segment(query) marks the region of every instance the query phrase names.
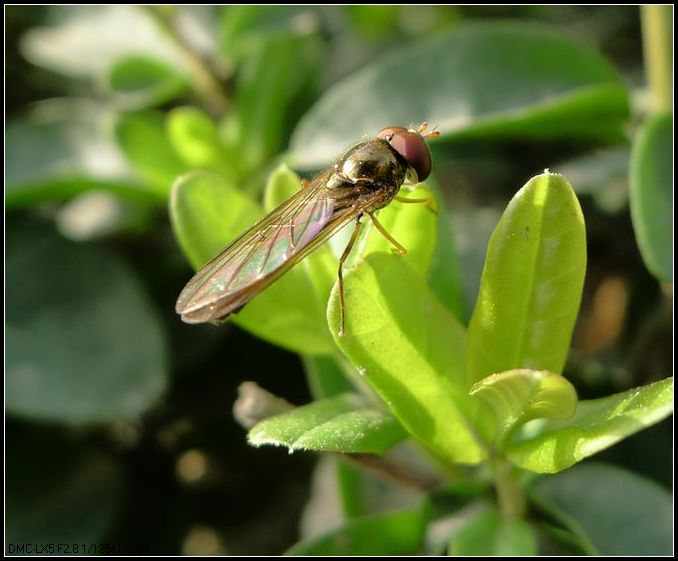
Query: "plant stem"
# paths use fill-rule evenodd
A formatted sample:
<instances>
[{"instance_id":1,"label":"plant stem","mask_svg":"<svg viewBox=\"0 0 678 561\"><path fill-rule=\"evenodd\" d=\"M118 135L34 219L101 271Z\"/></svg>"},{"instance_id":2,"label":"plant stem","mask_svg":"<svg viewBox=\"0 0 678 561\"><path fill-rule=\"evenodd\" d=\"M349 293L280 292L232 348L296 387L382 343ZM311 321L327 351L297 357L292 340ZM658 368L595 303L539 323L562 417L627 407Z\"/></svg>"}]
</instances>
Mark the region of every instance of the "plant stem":
<instances>
[{"instance_id":1,"label":"plant stem","mask_svg":"<svg viewBox=\"0 0 678 561\"><path fill-rule=\"evenodd\" d=\"M192 76L191 84L195 92L202 100L209 111L216 115L221 115L227 110L229 102L221 87L219 79L216 74L210 67L192 48L179 32L175 21L176 17L172 11L154 6L142 6L141 9L145 11L167 35L179 49L185 59L188 69Z\"/></svg>"},{"instance_id":2,"label":"plant stem","mask_svg":"<svg viewBox=\"0 0 678 561\"><path fill-rule=\"evenodd\" d=\"M671 111L672 105L672 13L673 7L669 5L643 5L641 9L642 32L644 52L646 74L652 97L652 112L658 112Z\"/></svg>"},{"instance_id":3,"label":"plant stem","mask_svg":"<svg viewBox=\"0 0 678 561\"><path fill-rule=\"evenodd\" d=\"M502 458L497 458L493 464L495 483L500 511L505 518L521 518L525 515L526 503L524 493L520 482L516 477L515 471L513 467L509 462Z\"/></svg>"}]
</instances>

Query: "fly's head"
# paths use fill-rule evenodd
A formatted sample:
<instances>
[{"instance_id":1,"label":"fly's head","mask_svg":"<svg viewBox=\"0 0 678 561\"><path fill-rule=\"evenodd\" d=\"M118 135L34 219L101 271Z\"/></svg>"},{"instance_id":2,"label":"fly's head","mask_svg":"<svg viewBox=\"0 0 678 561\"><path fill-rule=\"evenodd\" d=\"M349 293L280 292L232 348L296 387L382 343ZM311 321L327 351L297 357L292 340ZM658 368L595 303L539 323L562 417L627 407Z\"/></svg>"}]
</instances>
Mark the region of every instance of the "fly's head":
<instances>
[{"instance_id":1,"label":"fly's head","mask_svg":"<svg viewBox=\"0 0 678 561\"><path fill-rule=\"evenodd\" d=\"M435 129L428 131L428 125L425 121L417 129L398 126L386 127L377 134L377 138L385 141L395 153L399 155L405 163L407 179L412 183L424 181L429 176L431 169L431 153L424 139L437 137L440 133Z\"/></svg>"},{"instance_id":2,"label":"fly's head","mask_svg":"<svg viewBox=\"0 0 678 561\"><path fill-rule=\"evenodd\" d=\"M417 129L396 126L388 127L379 132L374 139L358 144L346 153L335 165L335 170L344 178L353 183L370 184L377 188L387 185L399 187L406 180L415 183L425 180L431 172L431 155L424 139L437 136L437 131L426 133L427 127L425 123Z\"/></svg>"}]
</instances>

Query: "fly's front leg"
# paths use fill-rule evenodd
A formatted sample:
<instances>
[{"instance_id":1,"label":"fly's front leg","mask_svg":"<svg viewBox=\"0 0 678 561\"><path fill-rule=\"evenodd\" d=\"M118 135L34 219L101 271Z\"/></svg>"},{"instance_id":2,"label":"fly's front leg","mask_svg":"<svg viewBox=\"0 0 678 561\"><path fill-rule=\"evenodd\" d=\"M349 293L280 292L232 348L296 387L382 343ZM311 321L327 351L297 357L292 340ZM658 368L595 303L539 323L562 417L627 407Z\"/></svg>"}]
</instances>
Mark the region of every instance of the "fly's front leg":
<instances>
[{"instance_id":1,"label":"fly's front leg","mask_svg":"<svg viewBox=\"0 0 678 561\"><path fill-rule=\"evenodd\" d=\"M388 231L380 224L376 217L371 211L367 213L375 226L382 235L391 243L393 247L393 251L399 255L405 255L407 252L406 248L401 245L396 239L392 237Z\"/></svg>"},{"instance_id":2,"label":"fly's front leg","mask_svg":"<svg viewBox=\"0 0 678 561\"><path fill-rule=\"evenodd\" d=\"M338 275L340 307L340 325L339 336L342 337L345 335L345 303L344 294L343 271L343 265L350 253L358 237L361 227L361 222L362 214L357 217L354 229L347 245L339 261Z\"/></svg>"},{"instance_id":3,"label":"fly's front leg","mask_svg":"<svg viewBox=\"0 0 678 561\"><path fill-rule=\"evenodd\" d=\"M432 212L436 215L438 215L438 211L434 204L435 200L433 196L429 197L415 198L408 198L397 195L394 198L396 201L407 204L423 204Z\"/></svg>"}]
</instances>

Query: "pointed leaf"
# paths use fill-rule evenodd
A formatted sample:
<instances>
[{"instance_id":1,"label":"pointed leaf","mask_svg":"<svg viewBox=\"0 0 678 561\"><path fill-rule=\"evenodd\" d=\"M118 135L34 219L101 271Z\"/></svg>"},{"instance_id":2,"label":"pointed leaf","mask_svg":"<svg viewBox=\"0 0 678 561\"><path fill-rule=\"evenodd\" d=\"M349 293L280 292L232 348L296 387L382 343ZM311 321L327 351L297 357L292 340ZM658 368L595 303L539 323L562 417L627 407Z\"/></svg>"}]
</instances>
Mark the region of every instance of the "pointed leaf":
<instances>
[{"instance_id":1,"label":"pointed leaf","mask_svg":"<svg viewBox=\"0 0 678 561\"><path fill-rule=\"evenodd\" d=\"M339 305L337 287L333 292L328 309L328 321L337 345L386 403L393 413L412 435L439 456L455 462L476 463L484 455L467 424L466 416L472 413L465 372L465 338L463 328L434 297L424 281L397 255L373 252L347 275L345 292L346 334L339 337Z\"/></svg>"},{"instance_id":2,"label":"pointed leaf","mask_svg":"<svg viewBox=\"0 0 678 561\"><path fill-rule=\"evenodd\" d=\"M586 265L586 243L583 216L577 199L570 185L562 176L548 172L531 179L511 200L493 234L489 244L477 302L469 327L468 366L471 380L477 381L490 374L518 368L562 372L568 352L572 332L580 304Z\"/></svg>"},{"instance_id":3,"label":"pointed leaf","mask_svg":"<svg viewBox=\"0 0 678 561\"><path fill-rule=\"evenodd\" d=\"M575 389L562 375L544 371L517 369L488 376L476 383L469 393L479 398L488 405L495 417L497 434L500 438L513 429L533 419L544 418L556 420L569 418L574 414L577 400Z\"/></svg>"},{"instance_id":4,"label":"pointed leaf","mask_svg":"<svg viewBox=\"0 0 678 561\"><path fill-rule=\"evenodd\" d=\"M550 422L535 421L525 426L522 432L506 449L509 458L520 467L542 473L552 473L560 471L610 446L630 435L658 422L671 414L673 407L673 377L661 381L600 399L579 401L575 415L566 421Z\"/></svg>"},{"instance_id":5,"label":"pointed leaf","mask_svg":"<svg viewBox=\"0 0 678 561\"><path fill-rule=\"evenodd\" d=\"M291 452L295 450L306 450L348 453L383 453L408 436L396 420L385 410L368 404L356 394L343 394L337 397L314 402L308 405L296 408L290 412L267 419L257 424L248 434L249 443L255 446L269 444L288 447Z\"/></svg>"},{"instance_id":6,"label":"pointed leaf","mask_svg":"<svg viewBox=\"0 0 678 561\"><path fill-rule=\"evenodd\" d=\"M257 221L261 214L258 205L220 176L210 172L195 172L181 177L174 186L170 206L170 214L175 235L192 265L197 269L205 263L232 240ZM272 285L260 293L237 314L231 316L232 320L243 328L264 339L294 351L313 354L331 352L334 347L314 294L312 285L303 269L298 267L289 271Z\"/></svg>"}]
</instances>

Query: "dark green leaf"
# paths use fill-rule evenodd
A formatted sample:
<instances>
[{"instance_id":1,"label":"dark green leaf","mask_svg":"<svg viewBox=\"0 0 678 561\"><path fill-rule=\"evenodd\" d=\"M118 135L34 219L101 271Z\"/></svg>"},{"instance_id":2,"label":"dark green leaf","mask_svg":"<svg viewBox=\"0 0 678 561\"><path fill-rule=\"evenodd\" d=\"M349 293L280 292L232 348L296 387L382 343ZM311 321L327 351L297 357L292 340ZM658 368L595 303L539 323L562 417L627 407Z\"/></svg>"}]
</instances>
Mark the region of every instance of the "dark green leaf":
<instances>
[{"instance_id":1,"label":"dark green leaf","mask_svg":"<svg viewBox=\"0 0 678 561\"><path fill-rule=\"evenodd\" d=\"M569 349L571 335L579 308L586 266L586 243L584 221L578 201L569 183L561 175L545 173L531 179L514 197L506 209L490 240L477 303L469 326L468 343L468 364L470 380L477 381L490 374L518 368L562 372Z\"/></svg>"},{"instance_id":2,"label":"dark green leaf","mask_svg":"<svg viewBox=\"0 0 678 561\"><path fill-rule=\"evenodd\" d=\"M537 556L537 544L533 529L528 523L520 519L505 519L495 508L480 513L469 520L461 527L451 542L449 554L456 556Z\"/></svg>"},{"instance_id":3,"label":"dark green leaf","mask_svg":"<svg viewBox=\"0 0 678 561\"><path fill-rule=\"evenodd\" d=\"M269 444L288 447L290 451L299 450L350 453L370 453L381 454L405 438L407 434L393 417L387 411L368 404L356 394L343 394L336 397L314 402L308 405L296 408L290 412L261 421L248 434L249 442L255 446Z\"/></svg>"},{"instance_id":4,"label":"dark green leaf","mask_svg":"<svg viewBox=\"0 0 678 561\"><path fill-rule=\"evenodd\" d=\"M667 113L653 117L644 124L633 144L630 175L631 183L630 199L633 224L639 248L648 269L662 282L672 283L673 253L672 239L673 229L673 138L672 115Z\"/></svg>"},{"instance_id":5,"label":"dark green leaf","mask_svg":"<svg viewBox=\"0 0 678 561\"><path fill-rule=\"evenodd\" d=\"M261 210L257 204L219 175L208 172L195 172L184 176L174 185L170 206L170 214L176 238L196 270L245 230L256 222L261 215ZM297 352L313 354L333 352L334 347L314 291L314 287L303 268L297 267L289 271L245 306L239 313L231 316L233 321L253 334Z\"/></svg>"},{"instance_id":6,"label":"dark green leaf","mask_svg":"<svg viewBox=\"0 0 678 561\"><path fill-rule=\"evenodd\" d=\"M339 314L338 291L335 286L328 309L328 321L337 344L365 379L377 392L408 431L437 455L451 461L475 463L485 455L468 427L466 417L473 414L465 368L465 336L463 328L434 297L422 277L416 274L398 255L374 252L347 274L345 286L346 336L339 336Z\"/></svg>"},{"instance_id":7,"label":"dark green leaf","mask_svg":"<svg viewBox=\"0 0 678 561\"><path fill-rule=\"evenodd\" d=\"M13 452L7 456L6 489L6 554L18 554L10 548L29 544L35 549L24 552L35 554L67 555L84 552L73 550L74 545L93 544L103 541L110 529L120 508L124 490L122 467L110 458L95 452L83 452L82 448L66 440L54 438L44 431L20 430L16 436L8 432L8 446ZM52 545L53 551L41 549ZM62 549L57 551L58 543ZM63 549L67 545L70 551ZM89 549L90 554L97 553Z\"/></svg>"},{"instance_id":8,"label":"dark green leaf","mask_svg":"<svg viewBox=\"0 0 678 561\"><path fill-rule=\"evenodd\" d=\"M534 421L532 426L526 425L522 433L507 448L508 457L519 466L536 472L553 473L564 469L667 417L673 411L673 377L661 381L596 400L586 400L578 402L576 414L568 420L548 422Z\"/></svg>"},{"instance_id":9,"label":"dark green leaf","mask_svg":"<svg viewBox=\"0 0 678 561\"><path fill-rule=\"evenodd\" d=\"M532 24L501 22L466 25L378 60L331 88L302 120L293 137L294 162L309 167L324 165L349 142L362 135L373 135L384 126L428 121L441 129L441 140L474 136L573 137L621 138L621 129L628 116L628 95L619 77L607 61L584 44L563 36L555 29Z\"/></svg>"},{"instance_id":10,"label":"dark green leaf","mask_svg":"<svg viewBox=\"0 0 678 561\"><path fill-rule=\"evenodd\" d=\"M353 519L344 526L321 537L300 542L287 551L285 555L328 555L343 556L348 555L381 556L414 555L420 552L422 545L425 526L425 520L420 509L412 511L406 511Z\"/></svg>"},{"instance_id":11,"label":"dark green leaf","mask_svg":"<svg viewBox=\"0 0 678 561\"><path fill-rule=\"evenodd\" d=\"M585 535L602 556L668 556L672 554L673 527L671 494L653 482L619 468L602 464L590 464L577 467L555 476L541 479L535 487L535 492L551 505L551 510L568 527L577 534Z\"/></svg>"},{"instance_id":12,"label":"dark green leaf","mask_svg":"<svg viewBox=\"0 0 678 561\"><path fill-rule=\"evenodd\" d=\"M177 97L187 89L189 84L187 76L181 72L177 68L159 60L143 55L127 55L117 60L110 69L106 79L107 85L111 92L117 95L118 99L128 107L142 108L160 104Z\"/></svg>"},{"instance_id":13,"label":"dark green leaf","mask_svg":"<svg viewBox=\"0 0 678 561\"><path fill-rule=\"evenodd\" d=\"M45 227L23 219L8 228L7 248L6 369L6 408L9 413L35 418L73 422L98 422L136 419L160 399L166 384L164 336L154 310L131 271L117 255L99 247L69 243Z\"/></svg>"}]
</instances>

